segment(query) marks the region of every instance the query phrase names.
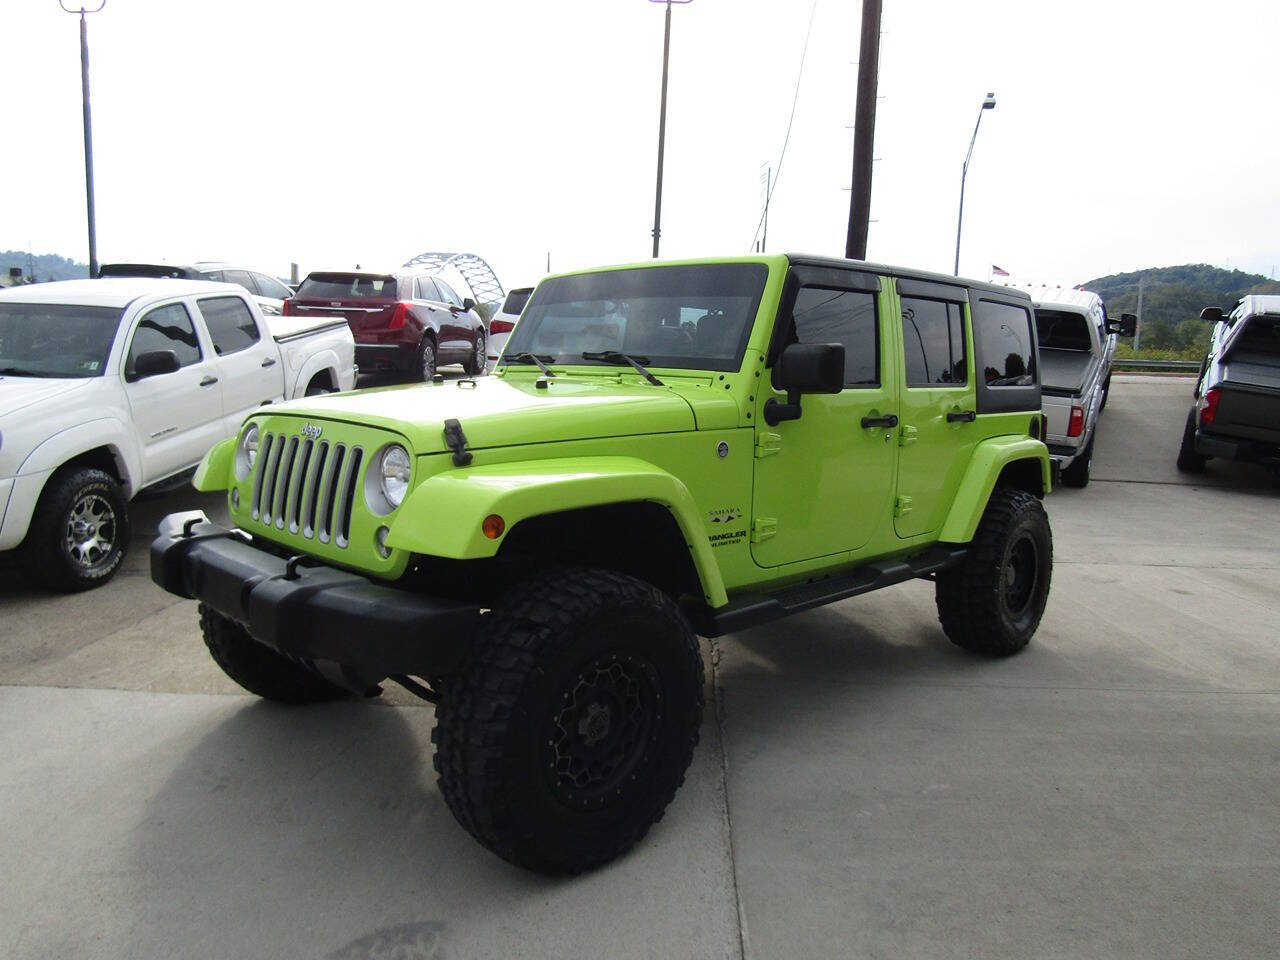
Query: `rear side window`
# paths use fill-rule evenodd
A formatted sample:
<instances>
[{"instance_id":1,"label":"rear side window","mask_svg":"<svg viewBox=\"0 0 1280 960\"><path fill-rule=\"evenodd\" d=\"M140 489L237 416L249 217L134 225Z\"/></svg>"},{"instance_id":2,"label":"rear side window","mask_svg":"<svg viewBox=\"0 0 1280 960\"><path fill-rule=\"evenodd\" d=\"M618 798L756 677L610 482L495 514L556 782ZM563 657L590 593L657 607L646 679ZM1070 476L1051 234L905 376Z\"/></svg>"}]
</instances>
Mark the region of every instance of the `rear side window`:
<instances>
[{"instance_id":1,"label":"rear side window","mask_svg":"<svg viewBox=\"0 0 1280 960\"><path fill-rule=\"evenodd\" d=\"M845 349L845 387L871 387L880 385L876 297L873 293L801 286L792 309L796 342L812 344L842 344Z\"/></svg>"},{"instance_id":2,"label":"rear side window","mask_svg":"<svg viewBox=\"0 0 1280 960\"><path fill-rule=\"evenodd\" d=\"M143 315L136 328L126 363L126 373L131 375L134 371L137 357L148 352L164 350L173 350L181 367L198 363L202 355L193 323L184 305L180 303L174 303L153 309Z\"/></svg>"},{"instance_id":3,"label":"rear side window","mask_svg":"<svg viewBox=\"0 0 1280 960\"><path fill-rule=\"evenodd\" d=\"M1083 315L1069 311L1057 311L1049 309L1038 309L1035 311L1038 342L1041 348L1081 351L1091 351L1091 344L1088 319Z\"/></svg>"},{"instance_id":4,"label":"rear side window","mask_svg":"<svg viewBox=\"0 0 1280 960\"><path fill-rule=\"evenodd\" d=\"M392 276L340 273L310 274L300 287L297 296L303 298L343 300L358 299L397 299L397 280Z\"/></svg>"},{"instance_id":5,"label":"rear side window","mask_svg":"<svg viewBox=\"0 0 1280 960\"><path fill-rule=\"evenodd\" d=\"M1036 381L1034 343L1030 313L1026 308L982 299L974 310L974 337L977 351L981 363L980 378L988 388L1034 385Z\"/></svg>"},{"instance_id":6,"label":"rear side window","mask_svg":"<svg viewBox=\"0 0 1280 960\"><path fill-rule=\"evenodd\" d=\"M960 304L912 297L903 297L901 301L906 382L909 387L965 385L968 381L963 315Z\"/></svg>"},{"instance_id":7,"label":"rear side window","mask_svg":"<svg viewBox=\"0 0 1280 960\"><path fill-rule=\"evenodd\" d=\"M241 297L200 298L198 306L207 326L216 354L222 356L232 354L248 348L259 341L260 334L251 312Z\"/></svg>"}]
</instances>

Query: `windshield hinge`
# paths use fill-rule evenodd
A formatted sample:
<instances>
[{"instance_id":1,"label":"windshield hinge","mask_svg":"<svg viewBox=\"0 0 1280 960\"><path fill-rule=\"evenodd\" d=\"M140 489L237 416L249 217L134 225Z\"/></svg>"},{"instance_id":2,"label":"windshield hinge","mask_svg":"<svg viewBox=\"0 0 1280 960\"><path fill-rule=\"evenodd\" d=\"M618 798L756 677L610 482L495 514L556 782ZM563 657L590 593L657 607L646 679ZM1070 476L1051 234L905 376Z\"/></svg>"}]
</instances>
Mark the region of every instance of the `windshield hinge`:
<instances>
[{"instance_id":1,"label":"windshield hinge","mask_svg":"<svg viewBox=\"0 0 1280 960\"><path fill-rule=\"evenodd\" d=\"M764 432L757 435L755 450L755 458L760 459L780 452L782 437L778 433Z\"/></svg>"},{"instance_id":2,"label":"windshield hinge","mask_svg":"<svg viewBox=\"0 0 1280 960\"><path fill-rule=\"evenodd\" d=\"M900 427L899 434L899 446L905 447L915 443L918 438L918 430L913 426L904 424Z\"/></svg>"},{"instance_id":3,"label":"windshield hinge","mask_svg":"<svg viewBox=\"0 0 1280 960\"><path fill-rule=\"evenodd\" d=\"M460 423L457 419L446 419L444 423L443 435L445 443L453 452L452 460L454 465L460 467L469 465L472 461L472 454L466 449L467 441Z\"/></svg>"},{"instance_id":4,"label":"windshield hinge","mask_svg":"<svg viewBox=\"0 0 1280 960\"><path fill-rule=\"evenodd\" d=\"M776 518L760 517L753 520L751 535L751 541L755 543L759 543L767 540L775 536L777 532L777 522Z\"/></svg>"}]
</instances>

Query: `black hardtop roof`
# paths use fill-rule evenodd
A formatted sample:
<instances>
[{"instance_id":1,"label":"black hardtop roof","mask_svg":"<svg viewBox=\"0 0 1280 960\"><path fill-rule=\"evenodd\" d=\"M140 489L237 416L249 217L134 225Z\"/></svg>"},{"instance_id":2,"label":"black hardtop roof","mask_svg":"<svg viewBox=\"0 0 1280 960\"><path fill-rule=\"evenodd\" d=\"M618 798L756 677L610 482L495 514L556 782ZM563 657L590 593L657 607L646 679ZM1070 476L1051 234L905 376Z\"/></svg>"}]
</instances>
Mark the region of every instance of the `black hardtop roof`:
<instances>
[{"instance_id":1,"label":"black hardtop roof","mask_svg":"<svg viewBox=\"0 0 1280 960\"><path fill-rule=\"evenodd\" d=\"M867 272L958 287L971 288L1005 297L1032 302L1028 293L1017 288L911 268L850 259L791 253L786 253L787 258L794 264L798 265Z\"/></svg>"}]
</instances>

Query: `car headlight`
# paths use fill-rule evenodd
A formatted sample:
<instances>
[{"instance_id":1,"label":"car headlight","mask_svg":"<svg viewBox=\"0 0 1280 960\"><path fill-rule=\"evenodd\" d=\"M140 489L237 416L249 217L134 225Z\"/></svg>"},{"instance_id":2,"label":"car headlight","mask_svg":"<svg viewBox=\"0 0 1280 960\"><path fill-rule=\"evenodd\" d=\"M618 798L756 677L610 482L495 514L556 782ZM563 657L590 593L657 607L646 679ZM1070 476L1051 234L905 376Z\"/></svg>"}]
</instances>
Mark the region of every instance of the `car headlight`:
<instances>
[{"instance_id":1,"label":"car headlight","mask_svg":"<svg viewBox=\"0 0 1280 960\"><path fill-rule=\"evenodd\" d=\"M382 452L379 463L380 490L388 504L394 509L400 506L408 490L411 470L411 462L408 452L400 445L390 445Z\"/></svg>"},{"instance_id":2,"label":"car headlight","mask_svg":"<svg viewBox=\"0 0 1280 960\"><path fill-rule=\"evenodd\" d=\"M243 433L237 448L234 467L237 480L242 481L247 479L255 463L259 448L260 432L257 424L251 424Z\"/></svg>"}]
</instances>

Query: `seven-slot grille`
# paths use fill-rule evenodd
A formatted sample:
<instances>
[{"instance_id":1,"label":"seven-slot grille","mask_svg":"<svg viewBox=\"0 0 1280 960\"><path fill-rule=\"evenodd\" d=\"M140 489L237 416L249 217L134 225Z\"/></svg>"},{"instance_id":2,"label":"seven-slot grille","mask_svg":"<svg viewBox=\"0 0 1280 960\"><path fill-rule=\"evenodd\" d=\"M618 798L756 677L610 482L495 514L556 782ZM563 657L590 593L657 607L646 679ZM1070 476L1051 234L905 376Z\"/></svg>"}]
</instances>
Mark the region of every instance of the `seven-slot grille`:
<instances>
[{"instance_id":1,"label":"seven-slot grille","mask_svg":"<svg viewBox=\"0 0 1280 960\"><path fill-rule=\"evenodd\" d=\"M346 548L349 541L352 512L357 489L362 480L360 472L363 456L362 447L281 434L264 433L256 463L251 500L251 516L266 525L324 543L333 542L338 548Z\"/></svg>"}]
</instances>

